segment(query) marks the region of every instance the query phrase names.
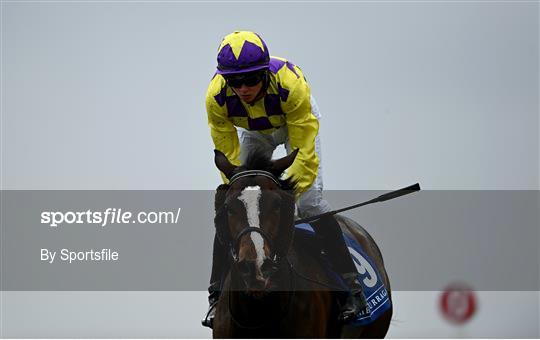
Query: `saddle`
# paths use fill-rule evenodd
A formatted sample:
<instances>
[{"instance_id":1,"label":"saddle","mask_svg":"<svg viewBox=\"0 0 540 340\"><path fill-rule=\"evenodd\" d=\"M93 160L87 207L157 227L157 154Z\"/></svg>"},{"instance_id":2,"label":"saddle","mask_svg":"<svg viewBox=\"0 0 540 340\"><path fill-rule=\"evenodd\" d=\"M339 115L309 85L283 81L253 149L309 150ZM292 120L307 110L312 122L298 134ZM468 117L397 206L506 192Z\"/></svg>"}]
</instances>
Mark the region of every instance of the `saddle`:
<instances>
[{"instance_id":1,"label":"saddle","mask_svg":"<svg viewBox=\"0 0 540 340\"><path fill-rule=\"evenodd\" d=\"M337 291L348 291L348 288L340 276L331 268L330 263L325 256L323 242L316 234L311 226L307 223L296 225L293 247L293 251L303 255L295 257L297 261L291 263L297 275L319 283L327 289ZM355 239L347 233L342 233L354 263L360 276L360 280L367 303L366 309L359 314L356 320L349 323L354 326L364 326L373 322L392 306L388 293L380 274L372 259L370 258ZM319 262L324 269L323 275L302 270L303 266L297 260L301 257L304 259L308 257L315 261Z\"/></svg>"}]
</instances>

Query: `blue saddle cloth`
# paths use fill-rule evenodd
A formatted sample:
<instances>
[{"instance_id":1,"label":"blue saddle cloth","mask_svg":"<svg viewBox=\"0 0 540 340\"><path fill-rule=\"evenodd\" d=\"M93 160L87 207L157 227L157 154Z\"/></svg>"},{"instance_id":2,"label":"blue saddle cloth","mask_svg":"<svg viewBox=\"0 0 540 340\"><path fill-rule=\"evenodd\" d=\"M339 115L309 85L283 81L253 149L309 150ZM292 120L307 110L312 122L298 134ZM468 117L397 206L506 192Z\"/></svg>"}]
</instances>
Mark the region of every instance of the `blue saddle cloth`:
<instances>
[{"instance_id":1,"label":"blue saddle cloth","mask_svg":"<svg viewBox=\"0 0 540 340\"><path fill-rule=\"evenodd\" d=\"M363 286L363 291L368 305L365 310L361 312L356 320L353 321L349 324L361 326L368 325L376 320L386 311L393 306L389 298L387 288L384 284L379 272L372 260L364 251L357 241L344 233L343 235L347 246L360 276L360 281ZM303 234L314 236L316 234L310 224L305 223L296 225L296 230ZM345 283L341 280L340 276L332 272L335 275L332 275L340 286L346 288ZM328 267L327 270L331 271L328 265L327 261L322 261L323 265Z\"/></svg>"}]
</instances>

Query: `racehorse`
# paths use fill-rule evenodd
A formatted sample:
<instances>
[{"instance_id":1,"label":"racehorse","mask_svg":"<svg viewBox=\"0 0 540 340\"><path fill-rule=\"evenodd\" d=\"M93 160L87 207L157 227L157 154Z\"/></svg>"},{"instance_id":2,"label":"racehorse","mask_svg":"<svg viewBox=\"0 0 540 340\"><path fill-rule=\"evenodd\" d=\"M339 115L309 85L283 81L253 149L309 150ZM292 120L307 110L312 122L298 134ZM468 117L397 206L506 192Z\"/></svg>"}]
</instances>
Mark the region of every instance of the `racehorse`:
<instances>
[{"instance_id":1,"label":"racehorse","mask_svg":"<svg viewBox=\"0 0 540 340\"><path fill-rule=\"evenodd\" d=\"M282 158L274 161L256 156L250 157L246 163L238 167L232 164L223 153L215 150L215 165L229 179L229 183L219 186L216 192L215 205L216 210L215 225L218 238L229 249L229 258L213 325L213 338L383 338L388 330L392 314L391 307L373 323L361 327L341 324L338 320L338 305L346 292L334 283L331 276L321 265L319 248L310 246L295 236L295 210L294 183L280 179L280 175L292 164L297 154L297 150ZM390 286L380 251L373 239L360 225L345 217L337 216L342 231L355 239L372 259L383 280L391 300ZM310 248L318 249L314 253Z\"/></svg>"}]
</instances>

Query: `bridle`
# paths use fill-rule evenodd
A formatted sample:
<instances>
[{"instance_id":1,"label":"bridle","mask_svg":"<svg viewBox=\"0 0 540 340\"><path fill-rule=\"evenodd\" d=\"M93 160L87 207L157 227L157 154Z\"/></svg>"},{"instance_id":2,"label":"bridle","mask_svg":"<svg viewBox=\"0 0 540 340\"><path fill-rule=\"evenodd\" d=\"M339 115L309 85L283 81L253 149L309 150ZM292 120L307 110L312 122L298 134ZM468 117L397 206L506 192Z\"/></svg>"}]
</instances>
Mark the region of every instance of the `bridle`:
<instances>
[{"instance_id":1,"label":"bridle","mask_svg":"<svg viewBox=\"0 0 540 340\"><path fill-rule=\"evenodd\" d=\"M277 185L281 188L281 184L277 178L271 173L267 171L261 170L245 170L240 172L239 172L231 177L229 181L229 185L231 185L236 181L241 178L248 177L261 176L266 177L270 179Z\"/></svg>"},{"instance_id":2,"label":"bridle","mask_svg":"<svg viewBox=\"0 0 540 340\"><path fill-rule=\"evenodd\" d=\"M230 239L229 246L229 251L231 255L233 268L239 263L239 257L237 251L241 238L245 235L252 233L257 233L261 235L264 240L268 243L271 253L268 260L275 271L272 275L276 273L283 263L283 258L285 260L289 278L287 300L284 310L279 313L279 320L283 319L287 314L291 307L295 289L295 281L291 265L287 259L286 254L280 254L276 249L272 240L268 234L260 228L251 226L247 226ZM240 179L250 177L261 176L269 179L277 185L280 189L284 189L278 178L268 171L260 170L245 170L233 175L229 180L229 187L225 196L231 188L232 184ZM240 327L248 329L255 329L267 326L276 320L267 320L258 324L248 324L240 319L233 311L230 293L228 296L228 307L233 321Z\"/></svg>"},{"instance_id":3,"label":"bridle","mask_svg":"<svg viewBox=\"0 0 540 340\"><path fill-rule=\"evenodd\" d=\"M257 233L261 235L264 240L268 243L271 253L268 260L271 262L272 266L278 267L280 264L283 256L276 251L273 243L269 235L265 231L260 228L251 226L247 226L235 235L231 242L229 242L229 250L234 264L239 263L239 257L237 251L241 238L246 234ZM265 177L272 180L281 190L282 186L278 179L270 172L262 170L244 170L232 176L229 181L229 186L232 186L233 183L242 178L260 176ZM230 188L226 191L230 190Z\"/></svg>"},{"instance_id":4,"label":"bridle","mask_svg":"<svg viewBox=\"0 0 540 340\"><path fill-rule=\"evenodd\" d=\"M295 300L296 292L296 279L297 273L290 262L286 255L282 257L275 250L273 242L267 233L259 227L247 226L241 230L235 235L230 235L230 228L227 228L230 236L229 241L229 250L232 260L232 270L236 270L239 261L239 257L237 251L241 238L246 235L253 233L259 233L269 246L271 252L270 259L267 259L276 270L271 276L276 273L278 268L283 268L283 278L286 280L281 280L282 286L288 285L287 289L284 289L285 295L277 302L277 309L272 308L271 318L255 319L250 310L242 312L241 304L246 300L237 300L240 304L233 304L231 292L228 292L226 301L229 314L232 322L241 328L252 330L264 328L269 328L280 323L283 319L289 315ZM270 180L276 184L278 188L283 189L282 185L276 177L270 172L259 170L246 170L235 174L229 180L229 186L224 195L228 195L234 183L243 178L260 177L264 177ZM269 301L271 306L276 306L271 304L275 301L276 295L272 295ZM241 275L245 287L249 286ZM234 274L231 273L231 285L233 285L232 279ZM295 228L292 224L290 228ZM294 220L290 222L294 224Z\"/></svg>"}]
</instances>

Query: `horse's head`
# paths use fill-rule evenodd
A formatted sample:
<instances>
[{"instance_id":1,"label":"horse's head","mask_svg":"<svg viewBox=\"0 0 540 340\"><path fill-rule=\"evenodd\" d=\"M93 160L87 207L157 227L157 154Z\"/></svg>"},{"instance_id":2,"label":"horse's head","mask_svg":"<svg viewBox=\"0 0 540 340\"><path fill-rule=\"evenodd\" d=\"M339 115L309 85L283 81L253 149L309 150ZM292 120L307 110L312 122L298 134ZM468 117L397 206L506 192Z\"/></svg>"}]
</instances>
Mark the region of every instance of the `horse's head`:
<instances>
[{"instance_id":1,"label":"horse's head","mask_svg":"<svg viewBox=\"0 0 540 340\"><path fill-rule=\"evenodd\" d=\"M292 164L298 152L298 149L283 158L273 161L256 156L250 158L244 165L237 167L230 163L224 154L215 150L215 165L222 171L229 180L229 184L220 186L217 191L216 198L216 226L219 238L229 247L233 262L233 269L239 276L244 284L244 288L253 293L266 291L275 287L277 283L272 279L281 267L281 262L286 256L291 244L294 228L294 196L291 183L279 179L280 175Z\"/></svg>"}]
</instances>

